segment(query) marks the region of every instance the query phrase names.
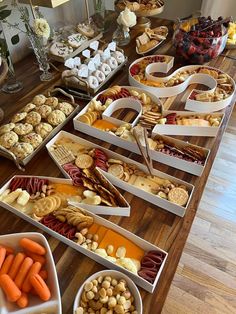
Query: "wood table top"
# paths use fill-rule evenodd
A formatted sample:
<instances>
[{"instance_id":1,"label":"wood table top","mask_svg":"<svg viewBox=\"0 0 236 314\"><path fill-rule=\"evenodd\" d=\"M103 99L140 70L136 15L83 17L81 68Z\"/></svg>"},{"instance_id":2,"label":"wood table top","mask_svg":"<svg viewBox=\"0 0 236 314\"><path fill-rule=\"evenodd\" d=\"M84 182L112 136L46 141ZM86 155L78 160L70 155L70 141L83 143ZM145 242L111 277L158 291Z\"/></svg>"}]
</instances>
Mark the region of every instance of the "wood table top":
<instances>
[{"instance_id":1,"label":"wood table top","mask_svg":"<svg viewBox=\"0 0 236 314\"><path fill-rule=\"evenodd\" d=\"M226 107L223 123L216 138L202 137L178 137L211 150L208 162L201 177L197 177L156 162L154 164L155 168L193 184L195 188L192 199L184 217L181 218L124 191L122 193L132 207L130 217L105 216L106 218L150 242L167 251L169 255L159 282L153 294L148 293L140 289L143 301L144 314L161 313L168 291L179 261L201 198L207 180L224 132L232 111L233 105ZM45 233L51 247L56 265L62 298L63 314L71 314L74 299L78 289L86 278L95 272L102 270L104 267ZM0 106L5 112L5 122L7 122L10 116L30 101L34 95L44 92L54 84L58 84L60 73L54 71L54 79L46 83L40 82L37 64L33 56L29 56L17 65L17 78L24 82L24 89L15 95L0 94ZM48 155L45 147L28 163L24 174L39 175L55 177L63 177L56 165ZM32 231L43 232L37 228L4 209L0 207L0 234ZM141 157L114 146L81 133L74 130L72 120L62 129L111 149L126 156L130 156L142 162ZM0 157L0 186L14 175L22 174L11 161ZM236 61L221 56L210 62L210 65L224 71L236 79ZM165 109L182 110L187 96L194 86L190 86L185 92L180 95L163 100ZM117 74L110 84L128 85L128 66ZM166 42L157 50L157 54L164 54L175 55L170 34ZM128 65L139 57L135 51L135 42L133 38L131 42L124 50L129 58ZM167 20L153 19L153 26L165 25L172 29L172 22ZM236 51L226 51L227 54L236 56ZM175 68L182 65L176 60ZM137 34L132 33L132 38ZM108 33L107 37L112 36Z\"/></svg>"}]
</instances>

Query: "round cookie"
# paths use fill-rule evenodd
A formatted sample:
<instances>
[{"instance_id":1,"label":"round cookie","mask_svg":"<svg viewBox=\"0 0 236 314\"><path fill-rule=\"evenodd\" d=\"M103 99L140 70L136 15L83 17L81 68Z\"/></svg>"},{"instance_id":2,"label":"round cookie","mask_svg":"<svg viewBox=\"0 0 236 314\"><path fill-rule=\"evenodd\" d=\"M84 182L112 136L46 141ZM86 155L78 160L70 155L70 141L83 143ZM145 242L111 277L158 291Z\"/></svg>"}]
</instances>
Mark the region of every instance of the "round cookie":
<instances>
[{"instance_id":1,"label":"round cookie","mask_svg":"<svg viewBox=\"0 0 236 314\"><path fill-rule=\"evenodd\" d=\"M74 108L70 103L64 102L62 102L58 104L57 109L61 110L67 117L74 109Z\"/></svg>"},{"instance_id":2,"label":"round cookie","mask_svg":"<svg viewBox=\"0 0 236 314\"><path fill-rule=\"evenodd\" d=\"M188 192L184 189L180 187L176 187L172 189L171 189L169 193L168 194L168 200L180 206L182 206L186 205L187 202L189 197Z\"/></svg>"},{"instance_id":3,"label":"round cookie","mask_svg":"<svg viewBox=\"0 0 236 314\"><path fill-rule=\"evenodd\" d=\"M34 149L36 148L42 143L43 139L39 134L33 132L31 133L30 133L22 137L22 141L26 143L30 143L33 147Z\"/></svg>"},{"instance_id":4,"label":"round cookie","mask_svg":"<svg viewBox=\"0 0 236 314\"><path fill-rule=\"evenodd\" d=\"M3 125L0 127L0 135L1 135L5 133L9 132L14 129L15 125L15 123L11 123Z\"/></svg>"},{"instance_id":5,"label":"round cookie","mask_svg":"<svg viewBox=\"0 0 236 314\"><path fill-rule=\"evenodd\" d=\"M17 123L14 128L15 133L19 135L25 135L29 133L33 130L33 126L31 124L27 123Z\"/></svg>"},{"instance_id":6,"label":"round cookie","mask_svg":"<svg viewBox=\"0 0 236 314\"><path fill-rule=\"evenodd\" d=\"M46 100L45 105L46 105L50 106L55 109L58 105L59 102L57 98L55 97L50 97Z\"/></svg>"},{"instance_id":7,"label":"round cookie","mask_svg":"<svg viewBox=\"0 0 236 314\"><path fill-rule=\"evenodd\" d=\"M65 121L66 117L64 113L60 110L56 109L57 110L52 111L47 118L47 120L51 125L56 126L60 124Z\"/></svg>"},{"instance_id":8,"label":"round cookie","mask_svg":"<svg viewBox=\"0 0 236 314\"><path fill-rule=\"evenodd\" d=\"M41 121L41 115L37 112L35 111L31 111L31 112L27 114L25 121L33 126L34 126L38 125Z\"/></svg>"},{"instance_id":9,"label":"round cookie","mask_svg":"<svg viewBox=\"0 0 236 314\"><path fill-rule=\"evenodd\" d=\"M8 149L12 147L13 145L17 143L19 139L18 135L14 132L12 131L10 131L0 136L0 145Z\"/></svg>"},{"instance_id":10,"label":"round cookie","mask_svg":"<svg viewBox=\"0 0 236 314\"><path fill-rule=\"evenodd\" d=\"M52 112L52 107L48 105L44 104L44 105L37 107L37 109L36 109L39 114L40 114L42 118L46 119L48 115Z\"/></svg>"},{"instance_id":11,"label":"round cookie","mask_svg":"<svg viewBox=\"0 0 236 314\"><path fill-rule=\"evenodd\" d=\"M53 130L53 128L50 124L43 122L42 122L38 124L35 128L36 133L40 135L43 139L47 137L46 136Z\"/></svg>"},{"instance_id":12,"label":"round cookie","mask_svg":"<svg viewBox=\"0 0 236 314\"><path fill-rule=\"evenodd\" d=\"M36 105L32 103L28 103L27 105L23 107L22 111L27 113L31 111L36 108Z\"/></svg>"},{"instance_id":13,"label":"round cookie","mask_svg":"<svg viewBox=\"0 0 236 314\"><path fill-rule=\"evenodd\" d=\"M12 153L18 158L22 160L23 159L33 152L33 150L34 150L32 145L28 143L20 142L22 143L16 143L11 149Z\"/></svg>"},{"instance_id":14,"label":"round cookie","mask_svg":"<svg viewBox=\"0 0 236 314\"><path fill-rule=\"evenodd\" d=\"M69 36L68 37L68 43L72 48L76 49L80 46L83 45L81 44L88 40L89 39L85 36L79 33L76 34L73 34Z\"/></svg>"},{"instance_id":15,"label":"round cookie","mask_svg":"<svg viewBox=\"0 0 236 314\"><path fill-rule=\"evenodd\" d=\"M43 105L45 102L47 98L43 95L42 94L38 94L40 95L37 95L34 97L32 102L37 106Z\"/></svg>"},{"instance_id":16,"label":"round cookie","mask_svg":"<svg viewBox=\"0 0 236 314\"><path fill-rule=\"evenodd\" d=\"M22 121L27 115L27 113L25 112L19 112L21 113L16 113L11 120L12 123L16 123Z\"/></svg>"},{"instance_id":17,"label":"round cookie","mask_svg":"<svg viewBox=\"0 0 236 314\"><path fill-rule=\"evenodd\" d=\"M56 42L52 44L50 48L50 53L56 56L62 57L66 57L67 56L73 52L73 48L68 45L65 44L61 42Z\"/></svg>"}]
</instances>

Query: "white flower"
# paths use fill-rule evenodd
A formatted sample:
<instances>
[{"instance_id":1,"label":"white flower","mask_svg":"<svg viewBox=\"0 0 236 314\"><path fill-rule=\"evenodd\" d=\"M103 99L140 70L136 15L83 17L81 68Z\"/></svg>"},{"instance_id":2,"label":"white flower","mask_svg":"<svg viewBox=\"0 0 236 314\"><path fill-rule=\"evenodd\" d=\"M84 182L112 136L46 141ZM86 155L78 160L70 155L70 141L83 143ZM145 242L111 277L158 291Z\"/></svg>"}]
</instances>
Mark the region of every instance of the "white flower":
<instances>
[{"instance_id":1,"label":"white flower","mask_svg":"<svg viewBox=\"0 0 236 314\"><path fill-rule=\"evenodd\" d=\"M123 26L125 28L123 29L129 30L129 28L134 26L135 24L136 26L136 16L134 12L132 12L126 7L124 11L122 11L117 19L118 24Z\"/></svg>"},{"instance_id":2,"label":"white flower","mask_svg":"<svg viewBox=\"0 0 236 314\"><path fill-rule=\"evenodd\" d=\"M41 18L37 18L34 20L34 24L33 26L35 34L40 37L44 37L44 38L48 39L50 35L50 27L48 23L45 19Z\"/></svg>"}]
</instances>

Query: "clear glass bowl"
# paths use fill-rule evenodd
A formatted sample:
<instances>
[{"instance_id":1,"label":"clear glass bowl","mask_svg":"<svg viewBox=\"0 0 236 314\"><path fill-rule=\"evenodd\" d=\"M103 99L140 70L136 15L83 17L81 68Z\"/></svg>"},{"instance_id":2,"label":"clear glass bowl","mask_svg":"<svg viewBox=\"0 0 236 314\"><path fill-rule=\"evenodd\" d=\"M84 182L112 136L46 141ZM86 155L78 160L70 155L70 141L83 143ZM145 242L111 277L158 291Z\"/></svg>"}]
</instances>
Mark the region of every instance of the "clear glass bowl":
<instances>
[{"instance_id":1,"label":"clear glass bowl","mask_svg":"<svg viewBox=\"0 0 236 314\"><path fill-rule=\"evenodd\" d=\"M228 36L226 28L222 27L225 31L223 36L215 37L202 37L194 36L182 30L179 26L175 31L173 36L173 40L177 55L183 57L187 63L194 64L202 64L211 60L217 57L221 54L224 49L226 45Z\"/></svg>"}]
</instances>

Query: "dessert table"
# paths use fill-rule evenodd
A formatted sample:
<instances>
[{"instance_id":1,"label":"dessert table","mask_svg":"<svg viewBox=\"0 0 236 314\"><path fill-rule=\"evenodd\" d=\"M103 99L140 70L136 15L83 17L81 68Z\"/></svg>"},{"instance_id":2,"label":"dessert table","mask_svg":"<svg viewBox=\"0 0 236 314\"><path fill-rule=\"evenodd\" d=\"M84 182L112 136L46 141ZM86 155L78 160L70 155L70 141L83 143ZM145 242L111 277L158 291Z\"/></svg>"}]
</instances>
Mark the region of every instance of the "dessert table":
<instances>
[{"instance_id":1,"label":"dessert table","mask_svg":"<svg viewBox=\"0 0 236 314\"><path fill-rule=\"evenodd\" d=\"M131 213L130 217L109 216L108 219L168 252L168 258L159 282L153 294L148 293L140 289L143 301L144 314L155 313L160 313L167 295L193 221L213 163L224 132L232 111L234 102L224 110L225 117L216 138L202 137L177 137L211 150L207 164L201 177L197 177L162 164L157 162L154 163L155 168L192 184L196 186L191 201L184 217L181 218L124 191L122 193L131 206ZM104 269L104 267L62 243L49 235L45 234L49 242L56 265L62 298L63 314L72 313L73 302L78 289L86 278L95 272ZM5 112L5 122L7 122L10 116L30 101L34 95L42 93L56 85L60 84L60 72L54 71L54 79L46 83L40 82L38 69L34 57L29 56L16 65L18 79L23 81L24 89L17 94L13 95L1 94L0 99L0 106ZM55 177L63 177L56 165L48 154L45 147L27 165L24 174L28 174ZM0 207L1 234L32 231L43 232L37 228L4 209ZM142 162L141 157L117 147L96 139L74 130L71 120L63 129L135 160ZM236 79L236 61L220 56L218 58L210 62L210 66L215 67L229 74L232 78ZM0 186L14 175L22 174L11 161L0 157ZM153 26L165 25L169 28L170 33L166 41L158 48L157 53L162 54L174 55L171 38L172 21L157 19L152 19ZM163 99L165 109L183 110L185 101L189 92L197 86L190 86L185 92L175 97ZM132 63L138 56L135 51L135 41L136 33L132 32L132 42L124 49L128 58L128 64ZM118 75L108 84L128 85L128 66L116 74ZM236 57L236 51L226 51L225 53ZM176 60L175 68L181 66L180 61ZM83 100L79 102L82 106L86 104ZM107 37L112 36L108 33Z\"/></svg>"}]
</instances>

